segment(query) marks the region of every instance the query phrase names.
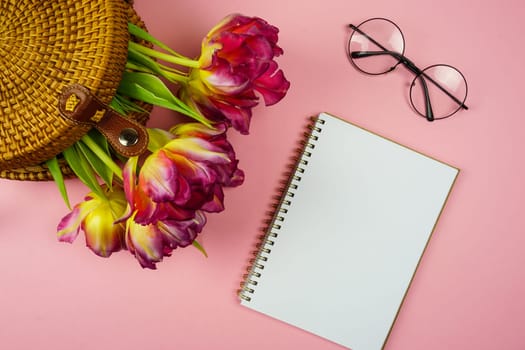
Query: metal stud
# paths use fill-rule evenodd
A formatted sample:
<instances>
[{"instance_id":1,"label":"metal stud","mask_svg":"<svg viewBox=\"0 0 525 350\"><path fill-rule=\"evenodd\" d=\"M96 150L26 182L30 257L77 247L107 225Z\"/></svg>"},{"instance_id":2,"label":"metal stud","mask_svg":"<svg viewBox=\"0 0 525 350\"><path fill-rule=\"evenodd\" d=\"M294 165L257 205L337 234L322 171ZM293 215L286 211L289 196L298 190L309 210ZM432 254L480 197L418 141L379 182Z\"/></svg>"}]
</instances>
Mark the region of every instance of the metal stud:
<instances>
[{"instance_id":1,"label":"metal stud","mask_svg":"<svg viewBox=\"0 0 525 350\"><path fill-rule=\"evenodd\" d=\"M138 133L135 129L131 128L126 128L121 131L121 132L119 136L119 140L120 144L126 147L134 146L138 143L139 137Z\"/></svg>"}]
</instances>

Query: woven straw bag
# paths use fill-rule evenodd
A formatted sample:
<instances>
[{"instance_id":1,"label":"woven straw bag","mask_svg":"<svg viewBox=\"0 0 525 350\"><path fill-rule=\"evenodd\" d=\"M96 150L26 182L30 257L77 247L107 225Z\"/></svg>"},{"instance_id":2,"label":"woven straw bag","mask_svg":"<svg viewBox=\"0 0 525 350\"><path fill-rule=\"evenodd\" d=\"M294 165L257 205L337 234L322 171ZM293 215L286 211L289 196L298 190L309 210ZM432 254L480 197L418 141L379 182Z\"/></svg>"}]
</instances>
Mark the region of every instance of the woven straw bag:
<instances>
[{"instance_id":1,"label":"woven straw bag","mask_svg":"<svg viewBox=\"0 0 525 350\"><path fill-rule=\"evenodd\" d=\"M21 180L48 180L52 178L43 162L58 154L78 140L93 127L97 127L109 140L118 141L119 132L130 128L139 130L148 117L146 113L134 114L124 118L111 112L107 106L116 93L127 59L127 48L130 37L127 24L131 22L140 26L144 25L133 9L130 0L0 0L0 177ZM71 174L71 170L61 161L62 172L67 176ZM127 155L140 152L147 141L141 140L141 148L136 148ZM145 132L143 127L139 134L142 139ZM148 112L152 106L142 105Z\"/></svg>"}]
</instances>

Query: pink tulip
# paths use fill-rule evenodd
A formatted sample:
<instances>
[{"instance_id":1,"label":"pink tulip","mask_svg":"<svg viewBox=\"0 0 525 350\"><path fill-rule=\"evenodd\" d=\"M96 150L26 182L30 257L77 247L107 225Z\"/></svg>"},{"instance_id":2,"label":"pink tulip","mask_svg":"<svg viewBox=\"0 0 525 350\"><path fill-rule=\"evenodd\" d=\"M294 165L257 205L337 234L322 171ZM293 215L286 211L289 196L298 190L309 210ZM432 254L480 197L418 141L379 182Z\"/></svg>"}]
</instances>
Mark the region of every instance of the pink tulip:
<instances>
[{"instance_id":1,"label":"pink tulip","mask_svg":"<svg viewBox=\"0 0 525 350\"><path fill-rule=\"evenodd\" d=\"M128 204L127 214L123 216L126 221L126 247L137 259L142 267L154 269L157 262L170 255L173 249L186 246L194 242L197 234L201 232L206 220L204 212L219 212L224 209L223 198L223 187L239 186L243 181L245 175L237 166L237 162L232 146L226 139L226 126L219 123L214 130L199 123L182 123L171 129L171 136L160 135L155 139L155 133L150 133L157 148L140 165L137 157L130 158L126 163L123 170L124 190Z\"/></svg>"},{"instance_id":2,"label":"pink tulip","mask_svg":"<svg viewBox=\"0 0 525 350\"><path fill-rule=\"evenodd\" d=\"M238 169L234 151L225 134L226 128L224 124L218 124L216 129L211 129L199 123L180 124L172 129L174 137L147 157L137 173L138 158L130 158L123 169L124 188L130 207L129 214L135 213L133 218L137 223L145 225L166 219L185 220L193 218L195 210L201 210L209 212L219 212L224 209L222 188L237 186L243 182L244 176L242 170Z\"/></svg>"},{"instance_id":3,"label":"pink tulip","mask_svg":"<svg viewBox=\"0 0 525 350\"><path fill-rule=\"evenodd\" d=\"M274 58L282 54L283 50L277 45L278 37L278 29L260 18L237 15L230 15L223 20L209 32L202 42L201 55L199 59L199 67L190 70L189 82L181 87L180 94L182 100L192 107L197 109L210 120L219 122L225 121L243 134L248 134L253 109L260 102L256 92L262 96L266 105L273 105L284 97L290 85L279 68Z\"/></svg>"}]
</instances>

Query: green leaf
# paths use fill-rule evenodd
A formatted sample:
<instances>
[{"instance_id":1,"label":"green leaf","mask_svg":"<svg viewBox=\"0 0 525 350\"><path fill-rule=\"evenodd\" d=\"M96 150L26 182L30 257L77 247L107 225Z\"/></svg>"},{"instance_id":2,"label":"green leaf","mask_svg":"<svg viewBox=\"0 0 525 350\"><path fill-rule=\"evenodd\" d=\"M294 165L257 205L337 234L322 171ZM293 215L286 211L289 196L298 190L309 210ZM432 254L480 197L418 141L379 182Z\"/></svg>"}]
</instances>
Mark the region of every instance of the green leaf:
<instances>
[{"instance_id":1,"label":"green leaf","mask_svg":"<svg viewBox=\"0 0 525 350\"><path fill-rule=\"evenodd\" d=\"M151 74L136 72L124 72L118 91L118 92L131 98L137 99L155 105L170 109L186 115L204 124L209 127L211 127L210 123L205 117L198 113L172 94L171 92L159 78Z\"/></svg>"},{"instance_id":2,"label":"green leaf","mask_svg":"<svg viewBox=\"0 0 525 350\"><path fill-rule=\"evenodd\" d=\"M110 152L109 144L106 137L102 134L95 128L92 128L88 133L88 137L89 137L102 149L103 149L109 156Z\"/></svg>"},{"instance_id":3,"label":"green leaf","mask_svg":"<svg viewBox=\"0 0 525 350\"><path fill-rule=\"evenodd\" d=\"M116 97L118 95L115 95L113 99L110 102L109 107L118 113L122 115L126 115L127 113L128 112L124 110L124 107L119 101Z\"/></svg>"},{"instance_id":4,"label":"green leaf","mask_svg":"<svg viewBox=\"0 0 525 350\"><path fill-rule=\"evenodd\" d=\"M71 210L71 207L66 188L63 176L57 157L55 157L45 162L58 188L67 207Z\"/></svg>"},{"instance_id":5,"label":"green leaf","mask_svg":"<svg viewBox=\"0 0 525 350\"><path fill-rule=\"evenodd\" d=\"M112 188L113 176L113 172L92 150L85 144L81 141L77 142L78 149L84 156L89 163L91 167L100 177L111 190ZM109 153L107 157L110 157Z\"/></svg>"},{"instance_id":6,"label":"green leaf","mask_svg":"<svg viewBox=\"0 0 525 350\"><path fill-rule=\"evenodd\" d=\"M198 240L194 240L192 244L195 247L207 258L208 258L208 256L205 250L197 241Z\"/></svg>"},{"instance_id":7,"label":"green leaf","mask_svg":"<svg viewBox=\"0 0 525 350\"><path fill-rule=\"evenodd\" d=\"M85 157L82 152L78 150L78 146L73 145L62 152L66 160L73 171L77 176L90 190L94 192L102 198L106 198L105 197L104 193L97 180L95 174L88 161Z\"/></svg>"},{"instance_id":8,"label":"green leaf","mask_svg":"<svg viewBox=\"0 0 525 350\"><path fill-rule=\"evenodd\" d=\"M89 133L85 135L81 138L81 142L93 153L106 168L110 169L113 175L117 176L117 178L122 179L122 171L118 164L114 160L109 150L109 147L107 139L97 131L97 133ZM94 134L94 138L92 137Z\"/></svg>"},{"instance_id":9,"label":"green leaf","mask_svg":"<svg viewBox=\"0 0 525 350\"><path fill-rule=\"evenodd\" d=\"M127 98L117 93L113 98L110 103L110 107L118 113L122 115L126 115L131 112L145 113L148 112L137 104L131 101Z\"/></svg>"}]
</instances>

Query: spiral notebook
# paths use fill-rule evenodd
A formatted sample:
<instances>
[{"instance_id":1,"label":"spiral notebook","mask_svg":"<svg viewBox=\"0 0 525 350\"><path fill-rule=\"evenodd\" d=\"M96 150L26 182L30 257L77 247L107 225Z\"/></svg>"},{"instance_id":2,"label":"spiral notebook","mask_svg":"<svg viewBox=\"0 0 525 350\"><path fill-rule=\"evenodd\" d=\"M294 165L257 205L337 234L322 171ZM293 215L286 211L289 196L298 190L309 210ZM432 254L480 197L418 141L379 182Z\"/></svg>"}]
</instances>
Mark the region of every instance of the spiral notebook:
<instances>
[{"instance_id":1,"label":"spiral notebook","mask_svg":"<svg viewBox=\"0 0 525 350\"><path fill-rule=\"evenodd\" d=\"M323 113L313 119L307 139L280 199L239 293L242 305L303 329L354 350L380 350L384 346L421 257L458 174L458 169L424 155L336 117Z\"/></svg>"}]
</instances>

